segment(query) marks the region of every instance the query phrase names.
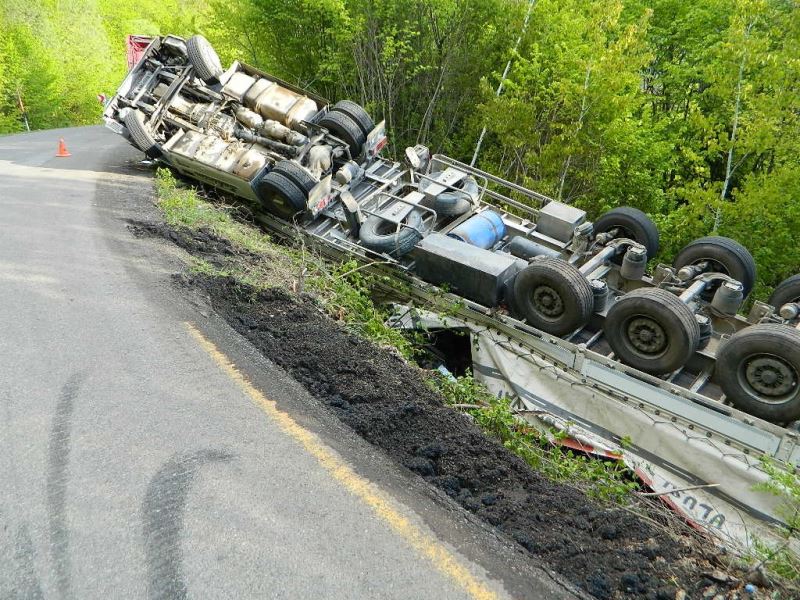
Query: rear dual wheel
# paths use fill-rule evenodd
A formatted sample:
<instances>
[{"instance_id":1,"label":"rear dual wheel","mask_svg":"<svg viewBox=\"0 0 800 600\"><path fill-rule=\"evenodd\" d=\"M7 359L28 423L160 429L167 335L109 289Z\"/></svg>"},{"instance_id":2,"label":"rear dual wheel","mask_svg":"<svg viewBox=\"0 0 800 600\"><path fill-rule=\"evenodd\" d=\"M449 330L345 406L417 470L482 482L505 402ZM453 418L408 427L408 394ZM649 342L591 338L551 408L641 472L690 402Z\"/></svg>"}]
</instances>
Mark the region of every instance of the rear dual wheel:
<instances>
[{"instance_id":1,"label":"rear dual wheel","mask_svg":"<svg viewBox=\"0 0 800 600\"><path fill-rule=\"evenodd\" d=\"M343 100L338 102L332 107L332 111L341 113L348 116L351 120L357 124L365 136L366 136L374 129L375 125L373 120L363 107L356 103L349 100Z\"/></svg>"},{"instance_id":2,"label":"rear dual wheel","mask_svg":"<svg viewBox=\"0 0 800 600\"><path fill-rule=\"evenodd\" d=\"M360 155L368 135L374 127L374 123L366 111L359 105L351 101L344 100L337 103L320 119L319 125L327 129L333 135L345 142L350 150L351 159Z\"/></svg>"},{"instance_id":3,"label":"rear dual wheel","mask_svg":"<svg viewBox=\"0 0 800 600\"><path fill-rule=\"evenodd\" d=\"M254 191L260 200L265 211L269 213L285 219L289 219L307 210L308 196L316 182L304 168L290 161L279 161L271 170L254 184Z\"/></svg>"}]
</instances>

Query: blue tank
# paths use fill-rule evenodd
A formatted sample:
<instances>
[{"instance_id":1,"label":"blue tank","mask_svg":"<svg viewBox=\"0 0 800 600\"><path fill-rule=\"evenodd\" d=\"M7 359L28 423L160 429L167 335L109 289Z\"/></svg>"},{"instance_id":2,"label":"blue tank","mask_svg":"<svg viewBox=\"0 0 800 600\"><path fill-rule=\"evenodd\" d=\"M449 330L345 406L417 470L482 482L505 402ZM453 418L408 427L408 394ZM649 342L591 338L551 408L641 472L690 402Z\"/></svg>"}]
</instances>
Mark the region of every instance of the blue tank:
<instances>
[{"instance_id":1,"label":"blue tank","mask_svg":"<svg viewBox=\"0 0 800 600\"><path fill-rule=\"evenodd\" d=\"M492 211L485 211L475 215L455 228L447 236L474 246L485 249L491 248L505 236L506 232L506 227L500 215Z\"/></svg>"}]
</instances>

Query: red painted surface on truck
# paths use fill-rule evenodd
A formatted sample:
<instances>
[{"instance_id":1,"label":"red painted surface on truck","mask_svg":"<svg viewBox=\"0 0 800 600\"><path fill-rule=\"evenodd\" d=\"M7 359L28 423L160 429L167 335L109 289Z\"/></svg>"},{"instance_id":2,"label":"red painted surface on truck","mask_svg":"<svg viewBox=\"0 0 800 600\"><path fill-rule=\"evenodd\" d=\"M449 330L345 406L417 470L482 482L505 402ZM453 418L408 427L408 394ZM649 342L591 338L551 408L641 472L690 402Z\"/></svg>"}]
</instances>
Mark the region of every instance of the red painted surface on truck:
<instances>
[{"instance_id":1,"label":"red painted surface on truck","mask_svg":"<svg viewBox=\"0 0 800 600\"><path fill-rule=\"evenodd\" d=\"M126 38L127 65L129 70L139 61L147 47L151 42L153 38L148 36L136 35L128 35Z\"/></svg>"}]
</instances>

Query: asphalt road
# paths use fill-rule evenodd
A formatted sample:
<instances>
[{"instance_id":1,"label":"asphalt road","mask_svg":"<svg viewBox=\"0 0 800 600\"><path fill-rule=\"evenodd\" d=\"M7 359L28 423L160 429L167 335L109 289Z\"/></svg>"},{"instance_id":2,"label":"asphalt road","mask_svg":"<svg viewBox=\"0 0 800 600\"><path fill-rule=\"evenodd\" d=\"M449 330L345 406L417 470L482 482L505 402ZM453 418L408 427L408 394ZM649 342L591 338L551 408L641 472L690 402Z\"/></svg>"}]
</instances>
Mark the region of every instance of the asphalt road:
<instances>
[{"instance_id":1,"label":"asphalt road","mask_svg":"<svg viewBox=\"0 0 800 600\"><path fill-rule=\"evenodd\" d=\"M126 229L126 218L153 217L151 169L136 166L141 157L113 133L98 127L0 137L0 598L449 598L492 597L573 598L514 549L398 469L324 413L302 389L213 316L204 300L180 293L169 277L181 267L177 251L164 242L137 239ZM223 353L254 383L249 392L224 364ZM58 137L64 137L72 158L54 158ZM254 400L254 391L278 403L272 413ZM389 514L369 502L376 497L390 506ZM324 462L332 457L344 472ZM369 481L367 496L356 490Z\"/></svg>"}]
</instances>

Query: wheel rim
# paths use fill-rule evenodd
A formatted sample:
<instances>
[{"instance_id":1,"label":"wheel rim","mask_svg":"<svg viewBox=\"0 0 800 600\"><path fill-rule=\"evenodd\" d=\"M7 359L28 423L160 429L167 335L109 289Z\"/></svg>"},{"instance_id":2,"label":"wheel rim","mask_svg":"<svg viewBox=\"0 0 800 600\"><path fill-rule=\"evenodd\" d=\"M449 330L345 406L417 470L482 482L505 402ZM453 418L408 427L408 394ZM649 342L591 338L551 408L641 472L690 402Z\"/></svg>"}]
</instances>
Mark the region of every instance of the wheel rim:
<instances>
[{"instance_id":1,"label":"wheel rim","mask_svg":"<svg viewBox=\"0 0 800 600\"><path fill-rule=\"evenodd\" d=\"M668 346L668 336L662 325L654 319L645 315L637 315L627 320L623 329L627 344L632 352L643 358L652 359L663 355Z\"/></svg>"},{"instance_id":2,"label":"wheel rim","mask_svg":"<svg viewBox=\"0 0 800 600\"><path fill-rule=\"evenodd\" d=\"M564 312L564 305L563 300L558 292L553 288L547 285L540 285L533 290L532 297L533 305L536 311L545 317L551 319L559 318Z\"/></svg>"},{"instance_id":3,"label":"wheel rim","mask_svg":"<svg viewBox=\"0 0 800 600\"><path fill-rule=\"evenodd\" d=\"M740 366L739 373L740 384L762 402L771 403L781 403L794 395L799 382L797 370L789 362L778 356L764 353L753 355L744 360Z\"/></svg>"}]
</instances>

